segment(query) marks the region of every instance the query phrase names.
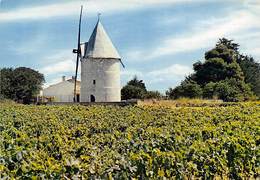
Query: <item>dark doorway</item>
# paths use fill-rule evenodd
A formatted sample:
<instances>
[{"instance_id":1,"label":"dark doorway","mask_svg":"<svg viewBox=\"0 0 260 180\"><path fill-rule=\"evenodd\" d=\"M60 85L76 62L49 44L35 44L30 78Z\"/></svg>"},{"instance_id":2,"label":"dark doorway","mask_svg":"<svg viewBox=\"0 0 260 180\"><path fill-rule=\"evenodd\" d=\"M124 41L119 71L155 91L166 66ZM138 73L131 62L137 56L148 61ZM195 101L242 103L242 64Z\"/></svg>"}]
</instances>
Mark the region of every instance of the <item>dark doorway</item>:
<instances>
[{"instance_id":1,"label":"dark doorway","mask_svg":"<svg viewBox=\"0 0 260 180\"><path fill-rule=\"evenodd\" d=\"M95 96L94 95L90 95L90 102L95 102Z\"/></svg>"},{"instance_id":2,"label":"dark doorway","mask_svg":"<svg viewBox=\"0 0 260 180\"><path fill-rule=\"evenodd\" d=\"M76 96L76 102L80 102L80 95L78 93Z\"/></svg>"}]
</instances>

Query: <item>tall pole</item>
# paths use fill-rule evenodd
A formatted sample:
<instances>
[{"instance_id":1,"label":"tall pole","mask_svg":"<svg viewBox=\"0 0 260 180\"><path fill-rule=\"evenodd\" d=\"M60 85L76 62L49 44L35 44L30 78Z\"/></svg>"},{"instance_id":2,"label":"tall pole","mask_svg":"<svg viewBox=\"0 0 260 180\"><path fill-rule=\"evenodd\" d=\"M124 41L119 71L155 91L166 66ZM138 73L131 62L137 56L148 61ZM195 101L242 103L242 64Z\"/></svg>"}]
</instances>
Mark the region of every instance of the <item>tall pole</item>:
<instances>
[{"instance_id":1,"label":"tall pole","mask_svg":"<svg viewBox=\"0 0 260 180\"><path fill-rule=\"evenodd\" d=\"M74 92L74 102L78 101L77 100L77 93L76 89L77 85L77 77L78 71L79 59L81 55L80 39L81 29L81 21L83 6L81 6L80 17L79 22L78 37L78 44L76 53L77 53L76 69L75 76Z\"/></svg>"}]
</instances>

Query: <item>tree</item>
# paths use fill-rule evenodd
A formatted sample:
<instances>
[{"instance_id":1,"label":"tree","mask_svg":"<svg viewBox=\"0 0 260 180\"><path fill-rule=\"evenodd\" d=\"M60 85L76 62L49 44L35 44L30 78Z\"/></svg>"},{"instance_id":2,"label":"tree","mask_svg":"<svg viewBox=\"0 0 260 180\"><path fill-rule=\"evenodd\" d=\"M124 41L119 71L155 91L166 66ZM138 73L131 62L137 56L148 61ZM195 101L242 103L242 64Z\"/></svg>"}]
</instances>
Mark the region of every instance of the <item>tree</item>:
<instances>
[{"instance_id":1,"label":"tree","mask_svg":"<svg viewBox=\"0 0 260 180\"><path fill-rule=\"evenodd\" d=\"M250 88L250 84L245 84L249 82L247 82L243 71L240 66L239 61L241 56L238 50L240 46L229 39L221 38L214 48L209 51L205 53L205 61L203 62L199 61L193 64L194 73L187 77L180 85L173 89L169 89L168 92L170 98L189 97L199 97L200 93L199 87L200 89L201 87L203 98L212 98L216 96L225 101L240 101L247 100L254 97L254 96ZM256 78L258 76L253 76ZM247 73L250 74L250 72ZM257 85L254 86L257 87Z\"/></svg>"},{"instance_id":2,"label":"tree","mask_svg":"<svg viewBox=\"0 0 260 180\"><path fill-rule=\"evenodd\" d=\"M162 94L158 91L147 91L145 95L145 98L148 99L158 99L162 98Z\"/></svg>"},{"instance_id":3,"label":"tree","mask_svg":"<svg viewBox=\"0 0 260 180\"><path fill-rule=\"evenodd\" d=\"M240 67L237 61L239 55L238 53L238 49L239 45L234 43L232 43L232 40L228 40L222 37L216 45L216 47L209 51L205 53L205 62L203 63L199 61L193 65L193 68L195 72L194 78L193 78L198 84L203 86L211 82L218 82L227 78L235 78L238 80L244 80L244 77L243 72Z\"/></svg>"},{"instance_id":4,"label":"tree","mask_svg":"<svg viewBox=\"0 0 260 180\"><path fill-rule=\"evenodd\" d=\"M20 67L15 69L9 68L5 68L1 69L1 80L0 78L1 84L1 93L4 98L11 99L17 101L21 101L24 103L30 103L31 99L38 94L44 82L44 78L43 74L39 73L39 72L29 68L24 67Z\"/></svg>"},{"instance_id":5,"label":"tree","mask_svg":"<svg viewBox=\"0 0 260 180\"><path fill-rule=\"evenodd\" d=\"M239 51L239 45L235 43L231 40L228 40L224 38L223 38L219 41L218 45L223 45L227 47L229 50L234 52L233 56L236 60L236 61L239 65L243 73L245 83L251 84L250 85L251 89L259 98L260 96L260 64L255 61L253 57L246 55L240 54Z\"/></svg>"},{"instance_id":6,"label":"tree","mask_svg":"<svg viewBox=\"0 0 260 180\"><path fill-rule=\"evenodd\" d=\"M131 85L128 85L124 86L121 90L121 95L123 100L132 99L144 99L146 92L142 88Z\"/></svg>"},{"instance_id":7,"label":"tree","mask_svg":"<svg viewBox=\"0 0 260 180\"><path fill-rule=\"evenodd\" d=\"M181 84L181 85L173 89L171 88L167 91L166 92L166 96L171 99L175 99L183 97L194 98L198 98L202 97L203 92L200 86L194 81L190 81L184 80Z\"/></svg>"},{"instance_id":8,"label":"tree","mask_svg":"<svg viewBox=\"0 0 260 180\"><path fill-rule=\"evenodd\" d=\"M238 62L244 74L245 80L246 83L250 84L252 90L260 99L260 63L257 63L254 59L254 58L250 56L246 56L242 55L238 58Z\"/></svg>"},{"instance_id":9,"label":"tree","mask_svg":"<svg viewBox=\"0 0 260 180\"><path fill-rule=\"evenodd\" d=\"M252 98L253 96L253 94L248 84L246 84L242 82L237 81L235 78L231 78L231 79L224 80L219 82L215 84L215 87L214 94L224 101L230 101L234 102L248 100ZM239 87L242 86L244 87Z\"/></svg>"},{"instance_id":10,"label":"tree","mask_svg":"<svg viewBox=\"0 0 260 180\"><path fill-rule=\"evenodd\" d=\"M14 88L12 84L13 84L13 69L11 68L2 68L4 69L0 69L0 93L2 98L7 99L14 99L15 97Z\"/></svg>"},{"instance_id":11,"label":"tree","mask_svg":"<svg viewBox=\"0 0 260 180\"><path fill-rule=\"evenodd\" d=\"M127 85L130 85L141 88L142 89L145 91L147 91L145 84L143 81L144 80L138 80L137 76L135 75L133 79L128 82Z\"/></svg>"},{"instance_id":12,"label":"tree","mask_svg":"<svg viewBox=\"0 0 260 180\"><path fill-rule=\"evenodd\" d=\"M121 90L121 97L123 100L132 99L144 99L147 92L147 90L144 82L143 81L138 79L137 76L133 76L135 77L127 83Z\"/></svg>"},{"instance_id":13,"label":"tree","mask_svg":"<svg viewBox=\"0 0 260 180\"><path fill-rule=\"evenodd\" d=\"M135 77L127 83L121 90L121 95L123 100L132 99L158 99L162 97L162 96L159 91L147 91L145 84L143 81L138 79L137 76L133 76Z\"/></svg>"},{"instance_id":14,"label":"tree","mask_svg":"<svg viewBox=\"0 0 260 180\"><path fill-rule=\"evenodd\" d=\"M203 89L203 97L209 99L213 98L217 96L216 93L216 91L215 91L217 83L211 82L207 84L206 84Z\"/></svg>"}]
</instances>

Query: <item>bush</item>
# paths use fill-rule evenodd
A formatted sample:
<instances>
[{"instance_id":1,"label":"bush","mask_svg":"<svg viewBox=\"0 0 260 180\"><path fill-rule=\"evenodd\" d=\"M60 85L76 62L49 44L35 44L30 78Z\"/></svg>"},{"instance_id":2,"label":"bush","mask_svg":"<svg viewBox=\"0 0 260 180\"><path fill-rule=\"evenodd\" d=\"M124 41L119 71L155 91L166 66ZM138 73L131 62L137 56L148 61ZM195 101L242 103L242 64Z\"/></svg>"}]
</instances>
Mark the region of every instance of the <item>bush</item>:
<instances>
[{"instance_id":1,"label":"bush","mask_svg":"<svg viewBox=\"0 0 260 180\"><path fill-rule=\"evenodd\" d=\"M124 86L121 90L121 97L123 100L132 99L144 99L145 97L146 91L143 89L142 88L131 85L128 85Z\"/></svg>"},{"instance_id":2,"label":"bush","mask_svg":"<svg viewBox=\"0 0 260 180\"><path fill-rule=\"evenodd\" d=\"M143 81L138 79L137 76L133 76L135 77L127 83L121 90L121 99L125 100L132 99L158 99L162 97L162 96L159 91L147 91L145 84Z\"/></svg>"},{"instance_id":3,"label":"bush","mask_svg":"<svg viewBox=\"0 0 260 180\"><path fill-rule=\"evenodd\" d=\"M162 97L161 93L158 91L147 91L145 95L145 99L161 99Z\"/></svg>"},{"instance_id":4,"label":"bush","mask_svg":"<svg viewBox=\"0 0 260 180\"><path fill-rule=\"evenodd\" d=\"M171 99L175 99L183 97L194 98L198 98L202 97L203 92L201 88L197 83L193 81L194 82L188 82L184 81L181 85L173 89L171 87L166 93L167 97Z\"/></svg>"},{"instance_id":5,"label":"bush","mask_svg":"<svg viewBox=\"0 0 260 180\"><path fill-rule=\"evenodd\" d=\"M237 80L233 78L234 79L228 79L224 81L221 81L215 85L215 92L214 92L218 97L224 101L229 101L236 102L240 101L251 100L255 99L255 97L252 92L249 86L242 81L237 81Z\"/></svg>"},{"instance_id":6,"label":"bush","mask_svg":"<svg viewBox=\"0 0 260 180\"><path fill-rule=\"evenodd\" d=\"M215 95L216 97L216 93L215 91L216 87L216 83L211 82L207 84L206 84L203 89L203 97L207 99L213 99L214 97Z\"/></svg>"}]
</instances>

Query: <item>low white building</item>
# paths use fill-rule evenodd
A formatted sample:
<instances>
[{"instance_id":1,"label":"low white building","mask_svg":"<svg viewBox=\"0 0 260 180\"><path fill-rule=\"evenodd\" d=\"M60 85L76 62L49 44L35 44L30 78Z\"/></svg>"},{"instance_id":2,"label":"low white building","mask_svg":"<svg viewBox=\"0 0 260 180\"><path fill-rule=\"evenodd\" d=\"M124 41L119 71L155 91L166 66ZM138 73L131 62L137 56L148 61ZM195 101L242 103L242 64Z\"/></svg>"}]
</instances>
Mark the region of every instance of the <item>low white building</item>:
<instances>
[{"instance_id":1,"label":"low white building","mask_svg":"<svg viewBox=\"0 0 260 180\"><path fill-rule=\"evenodd\" d=\"M44 101L59 102L73 102L74 98L74 87L75 79L73 78L66 80L64 75L62 78L62 81L56 84L51 85L43 90L42 93L42 99L43 97ZM77 93L76 100L78 103L80 100L80 81L77 81L76 92Z\"/></svg>"}]
</instances>

